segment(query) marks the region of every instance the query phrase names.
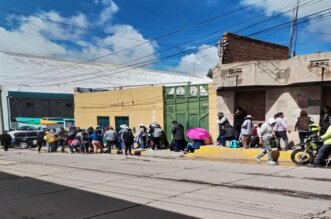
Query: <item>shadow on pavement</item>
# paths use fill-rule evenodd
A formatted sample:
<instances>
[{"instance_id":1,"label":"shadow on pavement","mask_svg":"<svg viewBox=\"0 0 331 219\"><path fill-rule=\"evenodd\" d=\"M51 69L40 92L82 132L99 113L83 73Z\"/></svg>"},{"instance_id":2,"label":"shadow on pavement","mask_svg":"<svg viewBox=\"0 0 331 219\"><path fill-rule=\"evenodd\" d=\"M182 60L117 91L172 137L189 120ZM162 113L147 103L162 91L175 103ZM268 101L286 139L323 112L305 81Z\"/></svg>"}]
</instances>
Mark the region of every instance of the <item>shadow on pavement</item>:
<instances>
[{"instance_id":1,"label":"shadow on pavement","mask_svg":"<svg viewBox=\"0 0 331 219\"><path fill-rule=\"evenodd\" d=\"M118 199L100 195L68 187L39 180L27 177L22 177L0 172L0 219L22 218L27 219L52 218L70 219L79 218L153 218L193 218L187 216L134 203Z\"/></svg>"}]
</instances>

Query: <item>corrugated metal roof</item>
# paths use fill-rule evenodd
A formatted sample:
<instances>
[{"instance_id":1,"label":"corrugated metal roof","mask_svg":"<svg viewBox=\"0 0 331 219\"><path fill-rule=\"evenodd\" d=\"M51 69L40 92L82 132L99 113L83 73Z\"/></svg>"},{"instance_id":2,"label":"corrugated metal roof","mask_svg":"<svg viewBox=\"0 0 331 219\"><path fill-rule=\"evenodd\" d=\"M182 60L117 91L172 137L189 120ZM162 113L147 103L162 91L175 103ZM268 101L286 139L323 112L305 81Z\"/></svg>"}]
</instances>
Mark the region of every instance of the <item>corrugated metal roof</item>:
<instances>
[{"instance_id":1,"label":"corrugated metal roof","mask_svg":"<svg viewBox=\"0 0 331 219\"><path fill-rule=\"evenodd\" d=\"M79 63L57 60L43 57L31 56L26 55L0 52L0 85L7 90L16 91L36 92L57 93L73 93L75 87L98 88L124 87L129 86L156 85L186 83L198 84L211 82L210 78L187 75L183 74L142 69L96 63Z\"/></svg>"}]
</instances>

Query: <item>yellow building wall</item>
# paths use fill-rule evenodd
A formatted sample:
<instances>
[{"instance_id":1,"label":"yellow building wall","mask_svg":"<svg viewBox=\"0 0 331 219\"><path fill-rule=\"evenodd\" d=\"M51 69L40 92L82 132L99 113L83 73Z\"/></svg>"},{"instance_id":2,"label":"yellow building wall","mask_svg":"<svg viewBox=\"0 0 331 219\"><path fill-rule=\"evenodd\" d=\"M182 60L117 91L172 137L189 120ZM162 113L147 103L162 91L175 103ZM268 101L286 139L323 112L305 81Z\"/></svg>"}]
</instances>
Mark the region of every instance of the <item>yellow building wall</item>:
<instances>
[{"instance_id":1,"label":"yellow building wall","mask_svg":"<svg viewBox=\"0 0 331 219\"><path fill-rule=\"evenodd\" d=\"M217 92L214 88L213 84L209 84L209 131L212 136L214 141L217 139L218 135L218 126L216 122L217 120L217 116L218 112L217 107Z\"/></svg>"},{"instance_id":2,"label":"yellow building wall","mask_svg":"<svg viewBox=\"0 0 331 219\"><path fill-rule=\"evenodd\" d=\"M115 116L125 116L129 117L129 126L138 130L139 124L143 123L146 126L155 121L163 127L164 125L164 111L163 88L162 86L155 86L153 87L148 87L136 88L90 93L75 93L74 97L75 109L74 113L76 126L83 128L92 127L97 127L97 116L108 116L110 120L110 125L115 128Z\"/></svg>"}]
</instances>

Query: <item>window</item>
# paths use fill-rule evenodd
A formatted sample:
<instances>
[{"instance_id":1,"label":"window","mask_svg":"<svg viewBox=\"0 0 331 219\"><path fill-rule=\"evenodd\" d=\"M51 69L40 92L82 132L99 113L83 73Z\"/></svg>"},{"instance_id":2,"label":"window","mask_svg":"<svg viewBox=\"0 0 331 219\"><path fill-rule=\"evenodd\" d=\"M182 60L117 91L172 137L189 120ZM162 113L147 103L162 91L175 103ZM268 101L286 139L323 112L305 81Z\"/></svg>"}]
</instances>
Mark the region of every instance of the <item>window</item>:
<instances>
[{"instance_id":1,"label":"window","mask_svg":"<svg viewBox=\"0 0 331 219\"><path fill-rule=\"evenodd\" d=\"M29 107L34 107L34 103L32 102L26 102L26 106Z\"/></svg>"},{"instance_id":2,"label":"window","mask_svg":"<svg viewBox=\"0 0 331 219\"><path fill-rule=\"evenodd\" d=\"M104 128L108 126L109 126L110 121L109 117L101 116L97 116L97 126L102 127L100 128Z\"/></svg>"},{"instance_id":3,"label":"window","mask_svg":"<svg viewBox=\"0 0 331 219\"><path fill-rule=\"evenodd\" d=\"M26 137L26 133L19 133L15 134L15 137L21 138Z\"/></svg>"},{"instance_id":4,"label":"window","mask_svg":"<svg viewBox=\"0 0 331 219\"><path fill-rule=\"evenodd\" d=\"M125 116L120 116L122 117L115 117L115 123L116 131L120 131L121 129L121 127L120 126L124 124L128 126L129 126L129 117Z\"/></svg>"},{"instance_id":5,"label":"window","mask_svg":"<svg viewBox=\"0 0 331 219\"><path fill-rule=\"evenodd\" d=\"M37 137L37 132L28 132L27 135L29 137Z\"/></svg>"}]
</instances>

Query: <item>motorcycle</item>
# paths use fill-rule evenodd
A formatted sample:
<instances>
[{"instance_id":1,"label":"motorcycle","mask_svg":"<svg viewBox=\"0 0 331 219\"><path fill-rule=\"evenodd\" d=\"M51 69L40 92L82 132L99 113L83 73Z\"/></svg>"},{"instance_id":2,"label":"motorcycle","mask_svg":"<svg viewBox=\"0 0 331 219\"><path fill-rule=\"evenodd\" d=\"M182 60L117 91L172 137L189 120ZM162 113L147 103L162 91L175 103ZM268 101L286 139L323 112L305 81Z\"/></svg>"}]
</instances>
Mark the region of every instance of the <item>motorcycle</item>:
<instances>
[{"instance_id":1,"label":"motorcycle","mask_svg":"<svg viewBox=\"0 0 331 219\"><path fill-rule=\"evenodd\" d=\"M301 165L306 165L310 163L313 163L314 159L317 155L319 148L323 146L323 142L319 137L318 133L319 129L317 127L316 129L312 128L313 131L311 131L309 136L305 138L304 143L303 145L299 144L293 147L295 148L291 154L291 160L295 163ZM331 162L331 154L326 158L325 158L323 163L326 164L326 168Z\"/></svg>"}]
</instances>

